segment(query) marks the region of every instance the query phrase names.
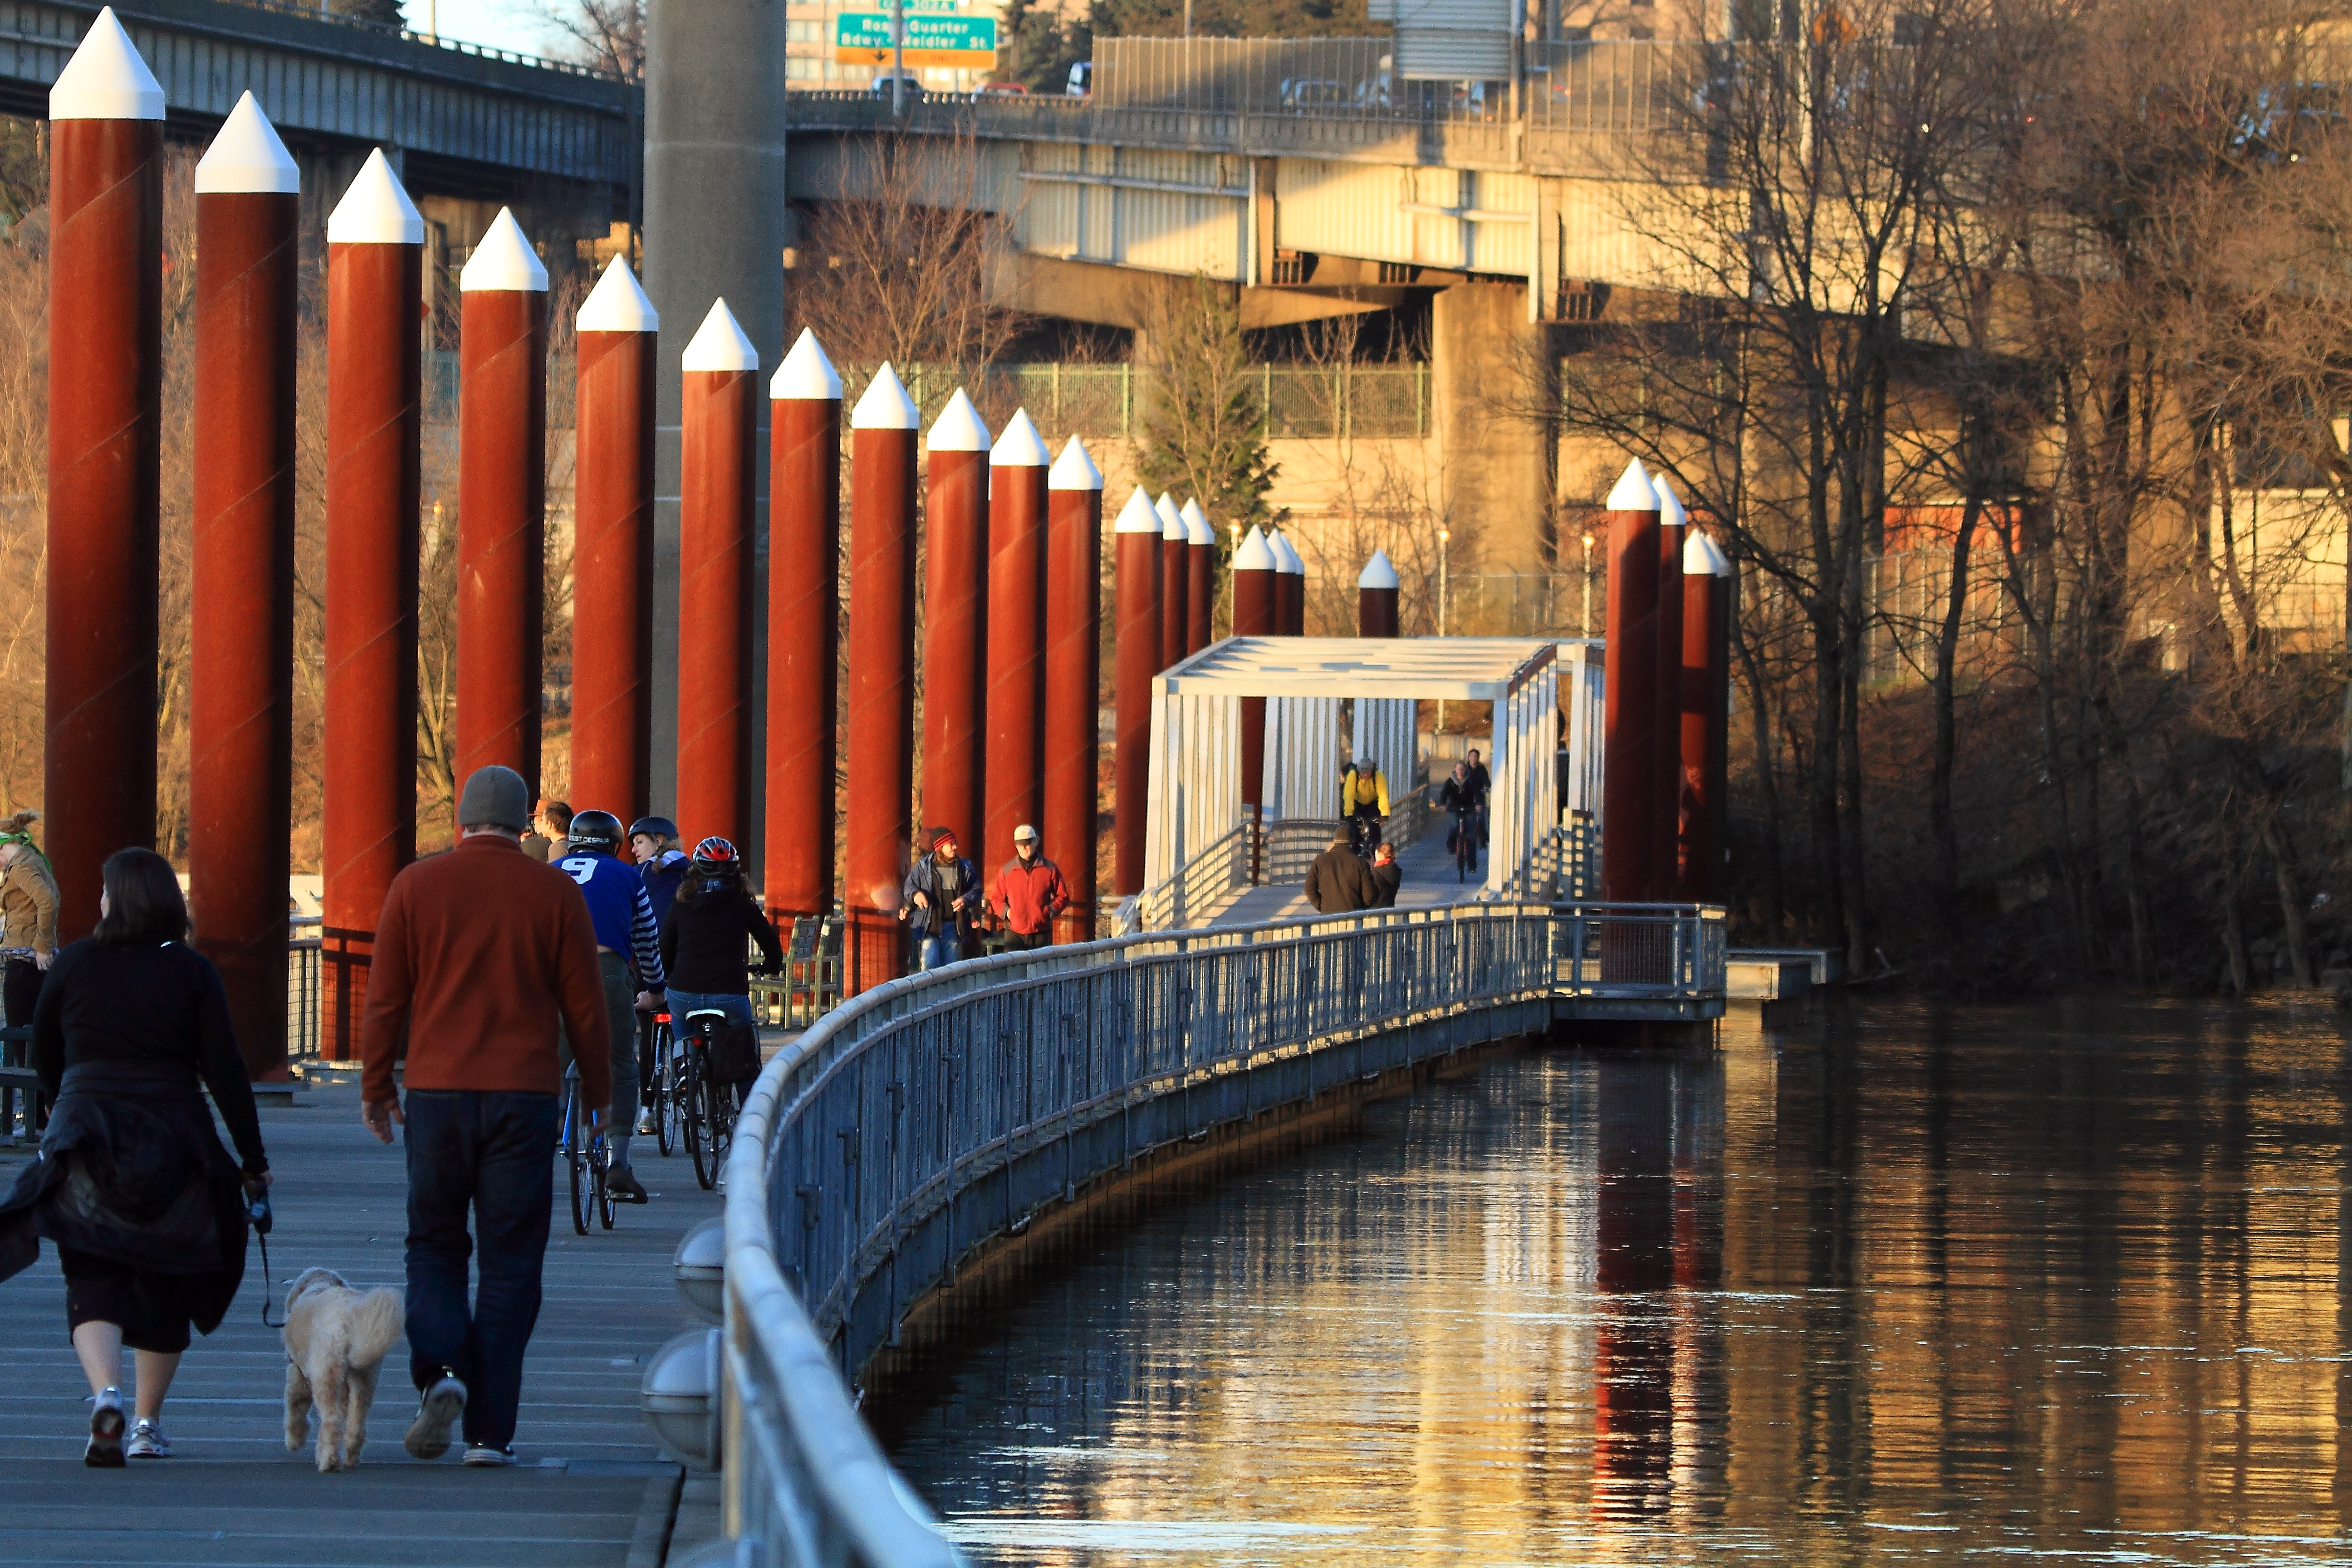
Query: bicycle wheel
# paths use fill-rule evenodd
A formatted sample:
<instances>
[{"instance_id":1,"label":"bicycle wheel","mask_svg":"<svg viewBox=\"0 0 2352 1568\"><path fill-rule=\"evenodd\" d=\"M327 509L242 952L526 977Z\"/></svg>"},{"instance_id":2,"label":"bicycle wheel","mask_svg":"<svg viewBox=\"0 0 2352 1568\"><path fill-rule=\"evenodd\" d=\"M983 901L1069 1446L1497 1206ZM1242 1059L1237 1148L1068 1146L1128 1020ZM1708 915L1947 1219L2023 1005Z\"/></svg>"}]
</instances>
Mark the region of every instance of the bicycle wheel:
<instances>
[{"instance_id":1,"label":"bicycle wheel","mask_svg":"<svg viewBox=\"0 0 2352 1568\"><path fill-rule=\"evenodd\" d=\"M738 1085L711 1083L706 1087L705 1096L713 1152L713 1183L723 1167L731 1142L732 1129L738 1106Z\"/></svg>"},{"instance_id":2,"label":"bicycle wheel","mask_svg":"<svg viewBox=\"0 0 2352 1568\"><path fill-rule=\"evenodd\" d=\"M673 1036L670 1025L656 1022L654 1027L656 1081L653 1102L659 1151L666 1158L676 1152L679 1118L677 1064L673 1059Z\"/></svg>"},{"instance_id":3,"label":"bicycle wheel","mask_svg":"<svg viewBox=\"0 0 2352 1568\"><path fill-rule=\"evenodd\" d=\"M690 1038L686 1051L682 1086L684 1133L699 1186L708 1192L715 1187L717 1171L714 1147L706 1142L709 1131L706 1122L699 1042Z\"/></svg>"},{"instance_id":4,"label":"bicycle wheel","mask_svg":"<svg viewBox=\"0 0 2352 1568\"><path fill-rule=\"evenodd\" d=\"M592 1157L594 1201L602 1228L609 1231L614 1227L615 1214L615 1200L609 1183L611 1146L607 1139L599 1136Z\"/></svg>"},{"instance_id":5,"label":"bicycle wheel","mask_svg":"<svg viewBox=\"0 0 2352 1568\"><path fill-rule=\"evenodd\" d=\"M588 1235L590 1195L586 1189L586 1161L578 1120L578 1087L576 1079L567 1082L561 1145L568 1167L571 1212L575 1233L581 1236Z\"/></svg>"}]
</instances>

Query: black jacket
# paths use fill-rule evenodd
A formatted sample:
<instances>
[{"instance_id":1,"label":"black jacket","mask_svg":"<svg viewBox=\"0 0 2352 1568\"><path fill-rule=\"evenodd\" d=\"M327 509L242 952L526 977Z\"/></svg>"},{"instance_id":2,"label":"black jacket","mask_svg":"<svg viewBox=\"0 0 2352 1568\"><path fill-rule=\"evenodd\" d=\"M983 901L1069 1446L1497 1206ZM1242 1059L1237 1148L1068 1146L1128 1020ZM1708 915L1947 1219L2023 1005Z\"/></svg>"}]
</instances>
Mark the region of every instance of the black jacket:
<instances>
[{"instance_id":1,"label":"black jacket","mask_svg":"<svg viewBox=\"0 0 2352 1568\"><path fill-rule=\"evenodd\" d=\"M1368 876L1375 890L1375 896L1371 907L1380 908L1393 908L1402 885L1402 867L1392 860L1387 866L1373 866L1369 868Z\"/></svg>"},{"instance_id":2,"label":"black jacket","mask_svg":"<svg viewBox=\"0 0 2352 1568\"><path fill-rule=\"evenodd\" d=\"M738 877L709 878L690 874L679 889L661 926L660 947L669 989L692 994L743 994L748 989L747 937L758 942L765 966L772 970L781 963L783 956L772 925Z\"/></svg>"},{"instance_id":3,"label":"black jacket","mask_svg":"<svg viewBox=\"0 0 2352 1568\"><path fill-rule=\"evenodd\" d=\"M1312 864L1306 883L1308 900L1318 911L1325 914L1352 912L1375 906L1376 893L1368 866L1350 847L1343 845L1329 848Z\"/></svg>"},{"instance_id":4,"label":"black jacket","mask_svg":"<svg viewBox=\"0 0 2352 1568\"><path fill-rule=\"evenodd\" d=\"M63 949L47 978L34 1022L33 1061L56 1100L37 1159L23 1170L0 1208L0 1279L18 1272L37 1258L39 1238L145 1269L190 1276L192 1316L200 1331L211 1332L235 1297L244 1268L247 1234L240 1171L215 1133L199 1083L208 1088L251 1173L268 1169L251 1089L231 1031L219 976L208 961L180 943L108 947L88 939Z\"/></svg>"}]
</instances>

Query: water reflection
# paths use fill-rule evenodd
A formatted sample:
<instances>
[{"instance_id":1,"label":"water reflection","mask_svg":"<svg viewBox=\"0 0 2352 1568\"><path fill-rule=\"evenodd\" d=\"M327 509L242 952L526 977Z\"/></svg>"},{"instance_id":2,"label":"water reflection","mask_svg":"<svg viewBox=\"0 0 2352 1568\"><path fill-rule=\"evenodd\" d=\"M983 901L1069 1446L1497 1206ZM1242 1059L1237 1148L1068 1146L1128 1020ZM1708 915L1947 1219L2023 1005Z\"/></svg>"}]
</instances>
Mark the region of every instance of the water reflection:
<instances>
[{"instance_id":1,"label":"water reflection","mask_svg":"<svg viewBox=\"0 0 2352 1568\"><path fill-rule=\"evenodd\" d=\"M2337 1431L2347 1403L2343 1039L2329 1012L2082 1001L2033 1008L1873 1007L1827 1029L1681 1056L1553 1052L1492 1061L1467 1078L1367 1108L1346 1133L1224 1179L1095 1241L1012 1304L988 1307L961 1354L896 1386L876 1415L900 1463L979 1561L1064 1563L1709 1562L1750 1554L1876 1564L2047 1553L2130 1563L2258 1563L2343 1561L2347 1473Z\"/></svg>"}]
</instances>

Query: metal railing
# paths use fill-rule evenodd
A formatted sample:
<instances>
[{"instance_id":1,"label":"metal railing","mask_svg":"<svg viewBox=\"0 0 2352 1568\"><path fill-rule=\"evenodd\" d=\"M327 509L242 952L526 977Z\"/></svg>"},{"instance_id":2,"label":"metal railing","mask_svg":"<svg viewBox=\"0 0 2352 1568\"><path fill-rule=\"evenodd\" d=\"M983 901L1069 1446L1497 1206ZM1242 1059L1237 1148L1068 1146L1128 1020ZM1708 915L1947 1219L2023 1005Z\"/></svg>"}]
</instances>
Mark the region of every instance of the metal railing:
<instances>
[{"instance_id":1,"label":"metal railing","mask_svg":"<svg viewBox=\"0 0 2352 1568\"><path fill-rule=\"evenodd\" d=\"M289 921L286 1052L289 1062L316 1058L320 1046L321 958L320 918L297 916Z\"/></svg>"},{"instance_id":2,"label":"metal railing","mask_svg":"<svg viewBox=\"0 0 2352 1568\"><path fill-rule=\"evenodd\" d=\"M948 1564L954 1555L913 1510L855 1412L841 1380L895 1332L907 1306L953 1272L964 1251L1102 1173L1220 1124L1464 1045L1524 1032L1549 1020L1562 971L1563 925L1546 906L1487 904L1148 935L956 964L881 985L829 1014L763 1069L740 1118L727 1171L724 1516L761 1564Z\"/></svg>"},{"instance_id":3,"label":"metal railing","mask_svg":"<svg viewBox=\"0 0 2352 1568\"><path fill-rule=\"evenodd\" d=\"M1557 984L1563 994L1601 1001L1654 1001L1722 994L1727 951L1726 911L1717 907L1579 902L1559 906L1555 912Z\"/></svg>"}]
</instances>

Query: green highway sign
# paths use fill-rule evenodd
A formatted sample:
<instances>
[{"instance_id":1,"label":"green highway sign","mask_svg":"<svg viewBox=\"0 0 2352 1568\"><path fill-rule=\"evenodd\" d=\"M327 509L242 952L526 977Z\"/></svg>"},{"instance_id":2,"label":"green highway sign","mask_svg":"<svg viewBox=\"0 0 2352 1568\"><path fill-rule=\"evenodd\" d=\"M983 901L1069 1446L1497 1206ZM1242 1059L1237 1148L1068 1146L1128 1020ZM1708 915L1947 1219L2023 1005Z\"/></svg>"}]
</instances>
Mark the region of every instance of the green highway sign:
<instances>
[{"instance_id":1,"label":"green highway sign","mask_svg":"<svg viewBox=\"0 0 2352 1568\"><path fill-rule=\"evenodd\" d=\"M996 24L994 17L957 16L936 12L910 10L905 15L904 62L908 66L989 69L995 64ZM837 63L883 65L890 61L892 44L890 16L880 12L846 12L836 15L835 58Z\"/></svg>"}]
</instances>

